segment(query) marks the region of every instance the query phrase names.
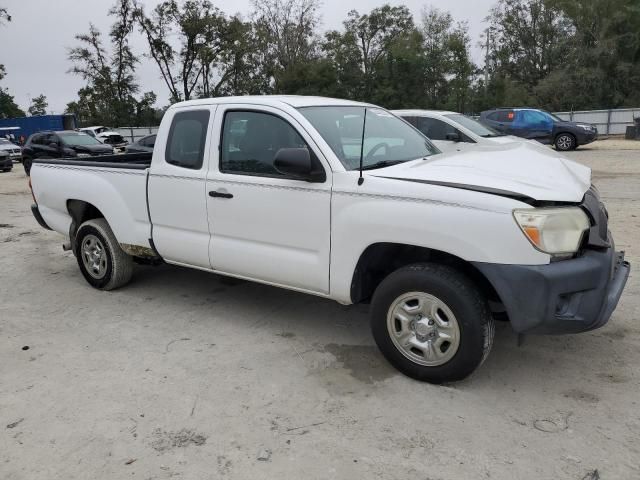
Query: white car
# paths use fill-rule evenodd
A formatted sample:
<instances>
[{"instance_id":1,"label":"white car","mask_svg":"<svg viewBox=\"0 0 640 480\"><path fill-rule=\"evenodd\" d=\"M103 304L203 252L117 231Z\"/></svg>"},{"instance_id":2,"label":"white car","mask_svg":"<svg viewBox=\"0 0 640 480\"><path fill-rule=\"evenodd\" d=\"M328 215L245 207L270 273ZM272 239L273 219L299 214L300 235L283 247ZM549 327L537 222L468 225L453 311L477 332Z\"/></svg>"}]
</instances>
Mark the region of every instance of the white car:
<instances>
[{"instance_id":1,"label":"white car","mask_svg":"<svg viewBox=\"0 0 640 480\"><path fill-rule=\"evenodd\" d=\"M0 138L0 151L6 153L9 158L12 162L16 162L22 160L22 152L21 147L4 138Z\"/></svg>"},{"instance_id":2,"label":"white car","mask_svg":"<svg viewBox=\"0 0 640 480\"><path fill-rule=\"evenodd\" d=\"M90 126L92 127L87 127L79 129L79 131L86 133L95 138L100 134L104 133L105 132L110 132L114 131L110 128L105 126Z\"/></svg>"},{"instance_id":3,"label":"white car","mask_svg":"<svg viewBox=\"0 0 640 480\"><path fill-rule=\"evenodd\" d=\"M556 154L519 141L500 148L442 154L418 131L386 110L373 105L336 99L292 96L249 96L194 100L171 105L163 116L153 152L80 159L35 159L31 172L34 216L40 225L64 235L84 278L92 287L108 291L124 285L132 278L135 257L148 264L165 262L295 290L348 304L370 302L373 337L386 358L407 376L436 383L463 379L482 363L492 346L495 316L506 316L517 333L576 333L604 326L617 304L630 271L623 252L616 251L608 227L608 216L591 181L590 169ZM81 296L74 301L91 302Z\"/></svg>"},{"instance_id":4,"label":"white car","mask_svg":"<svg viewBox=\"0 0 640 480\"><path fill-rule=\"evenodd\" d=\"M527 140L517 137L503 134L466 115L450 111L422 110L394 110L393 113L407 121L423 133L443 152L460 151L477 146L497 147L512 143L528 142Z\"/></svg>"},{"instance_id":5,"label":"white car","mask_svg":"<svg viewBox=\"0 0 640 480\"><path fill-rule=\"evenodd\" d=\"M113 147L115 152L113 153L124 152L126 147L128 143L120 133L113 131L108 131L97 134L95 138L104 143Z\"/></svg>"}]
</instances>

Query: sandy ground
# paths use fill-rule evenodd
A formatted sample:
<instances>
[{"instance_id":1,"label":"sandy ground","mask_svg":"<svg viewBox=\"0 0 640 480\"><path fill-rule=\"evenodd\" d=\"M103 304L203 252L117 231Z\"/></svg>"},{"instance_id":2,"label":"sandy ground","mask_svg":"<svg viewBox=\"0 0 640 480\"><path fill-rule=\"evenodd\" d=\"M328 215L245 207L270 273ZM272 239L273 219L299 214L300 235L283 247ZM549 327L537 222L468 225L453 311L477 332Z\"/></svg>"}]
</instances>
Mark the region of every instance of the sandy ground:
<instances>
[{"instance_id":1,"label":"sandy ground","mask_svg":"<svg viewBox=\"0 0 640 480\"><path fill-rule=\"evenodd\" d=\"M210 479L341 478L430 479L640 479L640 280L634 270L613 320L601 330L573 337L528 337L521 348L507 323L499 325L492 355L476 374L464 382L441 387L411 381L386 365L369 334L367 306L344 307L330 301L250 283L231 282L207 273L174 267L138 267L132 284L111 294L90 289L81 276L73 257L61 249L62 237L39 228L30 214L26 178L19 165L11 174L0 174L0 476L3 480L100 479ZM596 144L568 155L593 168L595 181L607 202L618 247L624 249L637 271L640 260L640 151L613 149Z\"/></svg>"}]
</instances>

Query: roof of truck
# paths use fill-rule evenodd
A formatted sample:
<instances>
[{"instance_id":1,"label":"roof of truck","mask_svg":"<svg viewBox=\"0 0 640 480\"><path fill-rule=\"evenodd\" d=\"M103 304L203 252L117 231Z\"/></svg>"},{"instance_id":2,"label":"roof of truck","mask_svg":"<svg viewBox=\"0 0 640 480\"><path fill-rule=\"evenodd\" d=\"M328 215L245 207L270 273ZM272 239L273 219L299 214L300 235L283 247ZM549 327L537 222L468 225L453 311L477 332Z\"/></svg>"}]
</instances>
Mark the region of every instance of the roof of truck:
<instances>
[{"instance_id":1,"label":"roof of truck","mask_svg":"<svg viewBox=\"0 0 640 480\"><path fill-rule=\"evenodd\" d=\"M373 106L370 104L342 99L338 99L326 97L314 96L280 95L260 95L256 96L241 96L221 97L193 100L176 103L171 107L179 107L228 103L256 103L262 105L278 106L284 104L295 108L299 107L314 106Z\"/></svg>"}]
</instances>

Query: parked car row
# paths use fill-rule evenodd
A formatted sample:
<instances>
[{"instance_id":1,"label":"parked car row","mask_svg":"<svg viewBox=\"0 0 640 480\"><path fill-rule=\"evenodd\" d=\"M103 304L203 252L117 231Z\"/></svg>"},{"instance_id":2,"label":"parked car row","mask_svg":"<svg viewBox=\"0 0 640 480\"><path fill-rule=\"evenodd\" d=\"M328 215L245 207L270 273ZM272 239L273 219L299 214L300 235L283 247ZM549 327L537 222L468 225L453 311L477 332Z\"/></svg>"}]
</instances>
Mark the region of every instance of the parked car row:
<instances>
[{"instance_id":1,"label":"parked car row","mask_svg":"<svg viewBox=\"0 0 640 480\"><path fill-rule=\"evenodd\" d=\"M598 131L593 125L565 121L550 113L542 110L523 108L496 108L481 113L478 120L453 111L417 110L396 110L391 112L405 120L425 135L441 150L445 152L464 150L481 146L493 147L526 140L554 146L558 151L567 151L592 142L597 139ZM29 173L33 158L60 158L68 156L96 155L116 153L137 153L152 152L155 144L156 135L152 134L141 138L130 145L121 134L105 126L92 126L79 129L74 137L71 131L53 132L40 132L29 137L22 152L19 148L7 141L11 145L9 154L14 161L17 156L24 159L25 172ZM5 168L11 169L13 163ZM4 150L1 141L0 150Z\"/></svg>"}]
</instances>

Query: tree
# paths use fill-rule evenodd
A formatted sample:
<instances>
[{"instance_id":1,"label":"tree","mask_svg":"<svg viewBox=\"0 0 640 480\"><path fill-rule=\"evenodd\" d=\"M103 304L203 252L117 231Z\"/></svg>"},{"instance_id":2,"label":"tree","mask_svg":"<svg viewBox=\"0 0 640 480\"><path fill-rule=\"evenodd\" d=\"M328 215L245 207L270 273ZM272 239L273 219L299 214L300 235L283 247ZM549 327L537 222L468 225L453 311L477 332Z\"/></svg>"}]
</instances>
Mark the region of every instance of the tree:
<instances>
[{"instance_id":1,"label":"tree","mask_svg":"<svg viewBox=\"0 0 640 480\"><path fill-rule=\"evenodd\" d=\"M450 77L449 86L449 94L447 104L447 108L457 111L463 112L467 111L467 106L469 94L472 86L472 81L476 68L470 57L470 47L471 41L468 31L468 27L466 23L459 23L450 33L448 40L449 60L449 67L448 69Z\"/></svg>"},{"instance_id":2,"label":"tree","mask_svg":"<svg viewBox=\"0 0 640 480\"><path fill-rule=\"evenodd\" d=\"M25 116L25 114L18 106L15 102L13 96L9 94L7 90L1 87L0 88L0 118L8 118ZM5 7L0 7L0 26L5 22L10 22L12 18ZM4 65L0 64L0 81L5 77L6 73Z\"/></svg>"},{"instance_id":3,"label":"tree","mask_svg":"<svg viewBox=\"0 0 640 480\"><path fill-rule=\"evenodd\" d=\"M541 96L548 96L548 101L564 108L612 108L626 106L637 106L640 101L640 4L635 0L547 0L553 7L561 11L570 27L572 34L568 43L571 53L567 58L561 72L549 77L539 88ZM556 96L558 91L564 92L564 99Z\"/></svg>"},{"instance_id":4,"label":"tree","mask_svg":"<svg viewBox=\"0 0 640 480\"><path fill-rule=\"evenodd\" d=\"M252 0L255 11L253 18L256 33L257 47L261 52L262 70L266 77L273 80L273 93L293 93L290 83L295 76L294 72L302 73L303 65L318 58L317 44L318 40L316 31L319 23L318 13L319 5L319 0Z\"/></svg>"},{"instance_id":5,"label":"tree","mask_svg":"<svg viewBox=\"0 0 640 480\"><path fill-rule=\"evenodd\" d=\"M6 21L7 22L11 22L12 18L8 11L6 7L0 7L0 24Z\"/></svg>"},{"instance_id":6,"label":"tree","mask_svg":"<svg viewBox=\"0 0 640 480\"><path fill-rule=\"evenodd\" d=\"M150 99L156 98L152 92L145 93L139 101L136 96L140 90L135 77L135 70L138 60L130 48L129 39L135 24L137 7L134 0L118 0L109 13L117 19L109 32L111 52L103 45L101 32L91 23L89 32L75 36L80 45L69 50L69 58L73 64L70 72L78 75L88 82L78 93L80 99L67 105L67 111L75 113L82 123L95 123L111 125L130 125L137 124L143 116L155 115L153 108L148 105ZM146 112L142 117L140 112Z\"/></svg>"},{"instance_id":7,"label":"tree","mask_svg":"<svg viewBox=\"0 0 640 480\"><path fill-rule=\"evenodd\" d=\"M135 14L140 30L147 39L150 57L155 61L169 90L172 102L191 99L205 78L205 84L210 80L209 76L212 66L217 62L222 51L222 33L227 25L225 15L208 0L188 0L180 7L175 0L167 0L156 6L151 15L147 16L142 7L138 7ZM178 51L170 42L171 38L178 38L181 45ZM210 87L206 84L205 90Z\"/></svg>"},{"instance_id":8,"label":"tree","mask_svg":"<svg viewBox=\"0 0 640 480\"><path fill-rule=\"evenodd\" d=\"M46 115L46 110L48 106L48 103L45 95L41 94L41 95L31 99L31 104L28 109L29 115L33 116Z\"/></svg>"},{"instance_id":9,"label":"tree","mask_svg":"<svg viewBox=\"0 0 640 480\"><path fill-rule=\"evenodd\" d=\"M389 50L392 44L400 37L406 35L414 29L413 17L406 6L394 7L385 5L374 9L368 14L361 15L355 10L350 11L344 25L346 31L354 33L360 59L364 78L363 93L364 98L371 97L377 68L384 56Z\"/></svg>"},{"instance_id":10,"label":"tree","mask_svg":"<svg viewBox=\"0 0 640 480\"><path fill-rule=\"evenodd\" d=\"M208 44L201 53L201 60L203 65L202 84L197 88L197 92L200 97L213 97L229 95L240 95L265 93L270 91L269 78L265 71L266 65L263 51L256 48L258 41L258 35L254 24L250 22L244 22L238 15L224 21L219 31L219 40L213 47Z\"/></svg>"}]
</instances>

